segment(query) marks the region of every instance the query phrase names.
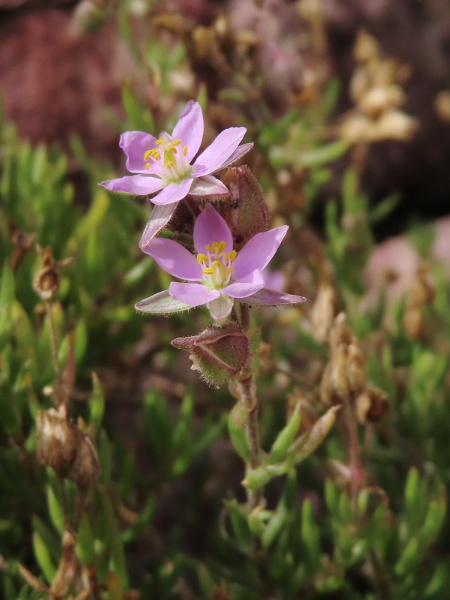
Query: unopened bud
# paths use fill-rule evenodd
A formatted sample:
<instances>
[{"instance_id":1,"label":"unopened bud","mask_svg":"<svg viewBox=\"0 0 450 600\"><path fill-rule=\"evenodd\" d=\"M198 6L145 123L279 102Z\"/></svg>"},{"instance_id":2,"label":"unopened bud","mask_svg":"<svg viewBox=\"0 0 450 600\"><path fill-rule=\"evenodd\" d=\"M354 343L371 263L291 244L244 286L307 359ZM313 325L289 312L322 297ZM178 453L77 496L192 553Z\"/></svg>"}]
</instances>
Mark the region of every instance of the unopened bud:
<instances>
[{"instance_id":1,"label":"unopened bud","mask_svg":"<svg viewBox=\"0 0 450 600\"><path fill-rule=\"evenodd\" d=\"M341 312L335 317L333 325L330 332L328 342L332 352L339 344L343 344L348 345L353 341L353 334L351 329L347 322L345 313Z\"/></svg>"},{"instance_id":2,"label":"unopened bud","mask_svg":"<svg viewBox=\"0 0 450 600\"><path fill-rule=\"evenodd\" d=\"M327 340L330 331L335 317L337 313L337 299L333 287L328 283L322 283L319 288L316 299L312 308L311 317L312 328L314 337L318 342L323 343Z\"/></svg>"},{"instance_id":3,"label":"unopened bud","mask_svg":"<svg viewBox=\"0 0 450 600\"><path fill-rule=\"evenodd\" d=\"M366 425L370 423L375 423L379 422L389 409L389 402L385 393L378 389L372 388L367 388L364 392L359 395L356 401L356 412L358 420L361 424Z\"/></svg>"},{"instance_id":4,"label":"unopened bud","mask_svg":"<svg viewBox=\"0 0 450 600\"><path fill-rule=\"evenodd\" d=\"M435 296L435 287L430 277L427 265L421 264L418 269L414 281L408 294L405 312L403 320L406 333L413 339L418 340L423 339L427 334L425 314L425 307L431 305Z\"/></svg>"},{"instance_id":5,"label":"unopened bud","mask_svg":"<svg viewBox=\"0 0 450 600\"><path fill-rule=\"evenodd\" d=\"M346 372L349 389L352 394L358 394L365 388L367 380L364 358L358 344L357 344L356 340L350 344L347 349Z\"/></svg>"},{"instance_id":6,"label":"unopened bud","mask_svg":"<svg viewBox=\"0 0 450 600\"><path fill-rule=\"evenodd\" d=\"M95 483L100 471L100 464L96 448L93 441L87 433L77 427L77 447L73 462L67 475L67 478L75 482L80 488L87 489Z\"/></svg>"},{"instance_id":7,"label":"unopened bud","mask_svg":"<svg viewBox=\"0 0 450 600\"><path fill-rule=\"evenodd\" d=\"M330 362L331 366L330 375L330 380L332 389L338 397L345 398L349 396L350 389L347 374L347 357L346 346L343 344L339 344L333 352L332 358Z\"/></svg>"},{"instance_id":8,"label":"unopened bud","mask_svg":"<svg viewBox=\"0 0 450 600\"><path fill-rule=\"evenodd\" d=\"M249 340L240 327L234 324L228 324L221 326L213 326L208 328L199 335L172 340L172 345L180 349L189 351L193 364L192 368L199 371L208 383L218 386L226 382L243 368L249 355L250 345Z\"/></svg>"},{"instance_id":9,"label":"unopened bud","mask_svg":"<svg viewBox=\"0 0 450 600\"><path fill-rule=\"evenodd\" d=\"M217 208L231 229L235 243L235 248L239 250L248 240L258 233L266 231L268 223L268 208L262 194L260 186L248 167L244 165L240 167L231 167L225 170L220 178L230 191L230 201L217 204Z\"/></svg>"}]
</instances>

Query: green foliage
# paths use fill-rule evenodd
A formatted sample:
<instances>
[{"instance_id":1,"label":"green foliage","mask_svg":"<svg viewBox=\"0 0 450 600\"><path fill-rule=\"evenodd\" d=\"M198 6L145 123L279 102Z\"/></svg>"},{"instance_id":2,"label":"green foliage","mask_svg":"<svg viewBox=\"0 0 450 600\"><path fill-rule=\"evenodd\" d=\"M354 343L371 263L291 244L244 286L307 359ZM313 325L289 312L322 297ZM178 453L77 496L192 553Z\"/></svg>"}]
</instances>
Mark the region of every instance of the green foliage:
<instances>
[{"instance_id":1,"label":"green foliage","mask_svg":"<svg viewBox=\"0 0 450 600\"><path fill-rule=\"evenodd\" d=\"M239 401L233 408L226 392L212 393L190 373L185 357L169 346L172 337L193 335L207 326L202 310L165 319L136 316L133 303L168 286L152 261L138 252L138 238L147 217L146 200L105 192L96 182L116 175L109 165L95 164L75 138L72 149L88 180L87 197L75 197L66 156L58 150L21 141L7 124L0 139L0 515L1 593L5 600L40 600L62 566L64 532L75 532L74 560L97 580L102 600L125 599L130 588L139 590L143 599L220 598L244 600L312 598L346 600L447 600L450 583L450 523L446 509L450 478L448 365L450 330L447 278L430 256L431 232L416 224L410 240L429 263L437 297L427 309L428 329L420 339L411 339L403 326L408 307L404 298L392 298L386 289L371 309L359 309L366 292L363 273L374 246L371 224L380 223L396 204L395 194L373 208L362 189L357 168L348 170L341 184L340 202L331 198L326 210L326 270L332 271L343 311L362 345L369 384L389 395L389 413L378 423L359 423L357 434L366 481L354 494L348 474L348 435L341 409L319 406L319 387L328 349L313 338L309 321L299 311L261 312L262 329L253 335L253 363L258 375L263 454L260 467L245 470L242 462L249 462L248 412ZM333 112L339 82L329 82L319 102L304 109L290 108L277 120L260 97L253 103L247 101L249 89L259 91L263 83L260 74L235 73L213 103L204 85L191 93L213 112L222 101L238 122L255 131L260 155L255 163L262 186L270 190L280 172L302 181L306 202L279 212L296 225L306 222L317 193L332 176L332 161L344 156L349 146L341 140L322 140L318 132ZM88 491L37 463L37 415L52 406L58 381L53 357L52 323L60 367L74 354L74 383L67 392L71 424L90 437L98 455L100 474ZM190 46L181 39L169 47L154 34L141 46L133 37L127 16L128 3L121 3L120 30L146 74L168 105L183 105L172 89L173 74L188 68ZM33 280L42 263L33 243L23 243L31 235L40 246L51 246L56 261L73 257L75 262L61 269L59 290L49 310L33 289ZM121 95L126 116L117 129L172 130L174 116L154 111L126 84ZM267 502L250 509L243 501L241 482L253 493L267 487ZM259 352L260 336L273 344L268 367ZM63 597L73 598L77 586L73 583ZM314 264L305 280L316 283ZM285 398L291 394L296 402L287 410ZM290 256L300 253L293 239Z\"/></svg>"}]
</instances>

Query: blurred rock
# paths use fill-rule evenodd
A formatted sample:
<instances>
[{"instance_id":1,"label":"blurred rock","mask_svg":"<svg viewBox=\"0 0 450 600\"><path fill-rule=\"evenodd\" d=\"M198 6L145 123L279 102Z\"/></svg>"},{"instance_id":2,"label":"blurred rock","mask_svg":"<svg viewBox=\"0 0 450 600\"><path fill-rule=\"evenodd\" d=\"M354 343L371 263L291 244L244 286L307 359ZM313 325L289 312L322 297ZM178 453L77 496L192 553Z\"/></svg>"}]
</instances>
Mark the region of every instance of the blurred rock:
<instances>
[{"instance_id":1,"label":"blurred rock","mask_svg":"<svg viewBox=\"0 0 450 600\"><path fill-rule=\"evenodd\" d=\"M117 142L117 133L108 122L107 112L123 115L121 101L121 82L130 74L130 61L118 35L115 23L111 20L100 31L87 35L77 33L73 24L73 2L64 1L42 2L3 0L0 5L0 85L5 120L14 122L20 136L34 143L42 142L56 143L68 150L71 136L76 135L80 137L89 155L100 160L122 155ZM4 9L18 7L15 11Z\"/></svg>"}]
</instances>

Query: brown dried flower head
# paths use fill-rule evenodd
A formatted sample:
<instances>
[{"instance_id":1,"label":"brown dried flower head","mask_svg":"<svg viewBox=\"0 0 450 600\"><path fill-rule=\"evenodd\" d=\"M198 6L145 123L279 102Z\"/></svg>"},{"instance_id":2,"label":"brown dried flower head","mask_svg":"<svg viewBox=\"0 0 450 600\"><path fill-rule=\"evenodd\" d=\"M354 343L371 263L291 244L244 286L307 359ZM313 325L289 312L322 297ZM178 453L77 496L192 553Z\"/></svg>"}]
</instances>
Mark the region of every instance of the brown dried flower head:
<instances>
[{"instance_id":1,"label":"brown dried flower head","mask_svg":"<svg viewBox=\"0 0 450 600\"><path fill-rule=\"evenodd\" d=\"M44 301L52 301L59 289L60 281L60 269L65 266L72 263L74 259L70 258L60 261L55 261L53 254L53 249L49 246L44 249L38 246L37 247L38 251L42 259L41 265L33 281L33 288Z\"/></svg>"}]
</instances>

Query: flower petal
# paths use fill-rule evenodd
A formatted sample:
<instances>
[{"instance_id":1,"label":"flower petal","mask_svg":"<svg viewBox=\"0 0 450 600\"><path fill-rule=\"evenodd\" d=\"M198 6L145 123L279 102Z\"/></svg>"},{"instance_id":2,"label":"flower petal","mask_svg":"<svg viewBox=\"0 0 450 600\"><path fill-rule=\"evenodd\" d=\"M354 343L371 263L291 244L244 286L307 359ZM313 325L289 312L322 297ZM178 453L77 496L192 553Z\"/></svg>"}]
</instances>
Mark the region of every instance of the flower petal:
<instances>
[{"instance_id":1,"label":"flower petal","mask_svg":"<svg viewBox=\"0 0 450 600\"><path fill-rule=\"evenodd\" d=\"M109 180L100 183L101 186L111 191L124 192L139 195L148 195L156 192L163 188L164 184L161 179L154 177L142 175L134 175L130 176L125 176L121 178Z\"/></svg>"},{"instance_id":2,"label":"flower petal","mask_svg":"<svg viewBox=\"0 0 450 600\"><path fill-rule=\"evenodd\" d=\"M186 179L177 184L173 183L170 183L166 186L155 196L151 198L151 202L157 205L164 205L174 203L179 201L186 197L193 183L193 179Z\"/></svg>"},{"instance_id":3,"label":"flower petal","mask_svg":"<svg viewBox=\"0 0 450 600\"><path fill-rule=\"evenodd\" d=\"M170 296L168 289L140 301L135 304L135 308L138 312L154 314L169 314L191 309L191 306L178 301Z\"/></svg>"},{"instance_id":4,"label":"flower petal","mask_svg":"<svg viewBox=\"0 0 450 600\"><path fill-rule=\"evenodd\" d=\"M306 301L305 297L290 294L282 293L265 288L258 291L253 295L240 299L241 302L253 305L277 306L281 305L301 303Z\"/></svg>"},{"instance_id":5,"label":"flower petal","mask_svg":"<svg viewBox=\"0 0 450 600\"><path fill-rule=\"evenodd\" d=\"M226 222L213 207L211 204L207 204L205 208L195 222L193 234L195 248L198 253L206 253L205 246L210 245L214 242L220 242L224 241L226 244L226 252L230 252L233 248L233 240L231 232Z\"/></svg>"},{"instance_id":6,"label":"flower petal","mask_svg":"<svg viewBox=\"0 0 450 600\"><path fill-rule=\"evenodd\" d=\"M177 203L174 203L166 205L156 205L153 207L151 215L142 235L139 245L141 249L149 244L154 237L169 223L177 207Z\"/></svg>"},{"instance_id":7,"label":"flower petal","mask_svg":"<svg viewBox=\"0 0 450 600\"><path fill-rule=\"evenodd\" d=\"M207 306L213 319L217 321L221 321L225 319L230 313L232 309L234 301L231 297L222 294L220 297L209 302Z\"/></svg>"},{"instance_id":8,"label":"flower petal","mask_svg":"<svg viewBox=\"0 0 450 600\"><path fill-rule=\"evenodd\" d=\"M203 285L198 283L186 283L172 282L169 287L169 294L174 298L180 302L182 302L191 306L198 306L203 305L211 301L220 296L220 293L216 290L210 290Z\"/></svg>"},{"instance_id":9,"label":"flower petal","mask_svg":"<svg viewBox=\"0 0 450 600\"><path fill-rule=\"evenodd\" d=\"M228 159L222 164L221 168L224 168L235 162L243 156L250 150L253 148L254 144L252 143L248 143L238 146L238 147Z\"/></svg>"},{"instance_id":10,"label":"flower petal","mask_svg":"<svg viewBox=\"0 0 450 600\"><path fill-rule=\"evenodd\" d=\"M247 276L223 288L222 293L237 299L244 298L253 294L264 287L265 281L260 271L256 270Z\"/></svg>"},{"instance_id":11,"label":"flower petal","mask_svg":"<svg viewBox=\"0 0 450 600\"><path fill-rule=\"evenodd\" d=\"M128 131L123 133L120 137L119 145L127 156L126 166L128 171L135 173L146 173L145 163L149 162L144 160L144 154L149 150L156 147L156 138L151 134L139 131Z\"/></svg>"},{"instance_id":12,"label":"flower petal","mask_svg":"<svg viewBox=\"0 0 450 600\"><path fill-rule=\"evenodd\" d=\"M246 128L242 127L233 127L222 131L215 139L199 156L194 163L193 168L193 176L197 177L210 174L222 168L224 164L228 164L227 162L235 151L246 132Z\"/></svg>"},{"instance_id":13,"label":"flower petal","mask_svg":"<svg viewBox=\"0 0 450 600\"><path fill-rule=\"evenodd\" d=\"M203 176L195 179L193 184L189 192L190 195L202 196L207 195L224 195L229 194L229 189L219 180L211 175Z\"/></svg>"},{"instance_id":14,"label":"flower petal","mask_svg":"<svg viewBox=\"0 0 450 600\"><path fill-rule=\"evenodd\" d=\"M281 226L271 230L257 234L249 240L238 254L234 264L235 279L239 280L245 277L256 269L261 270L265 268L274 255L286 234L288 230L288 226Z\"/></svg>"},{"instance_id":15,"label":"flower petal","mask_svg":"<svg viewBox=\"0 0 450 600\"><path fill-rule=\"evenodd\" d=\"M180 139L183 145L187 145L187 157L190 163L199 150L202 141L204 130L204 123L201 106L197 102L190 100L185 106L175 127L172 134L172 139Z\"/></svg>"},{"instance_id":16,"label":"flower petal","mask_svg":"<svg viewBox=\"0 0 450 600\"><path fill-rule=\"evenodd\" d=\"M201 266L190 252L180 244L172 240L163 238L158 238L153 240L145 246L141 247L142 251L149 255L156 261L159 266L172 276L191 281L201 281L203 275Z\"/></svg>"}]
</instances>

